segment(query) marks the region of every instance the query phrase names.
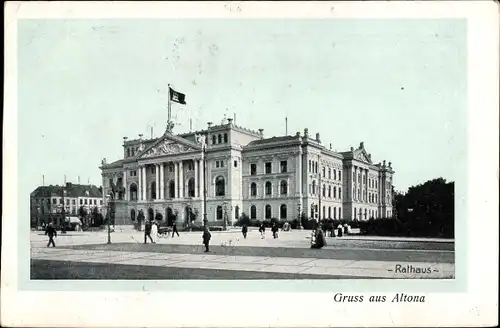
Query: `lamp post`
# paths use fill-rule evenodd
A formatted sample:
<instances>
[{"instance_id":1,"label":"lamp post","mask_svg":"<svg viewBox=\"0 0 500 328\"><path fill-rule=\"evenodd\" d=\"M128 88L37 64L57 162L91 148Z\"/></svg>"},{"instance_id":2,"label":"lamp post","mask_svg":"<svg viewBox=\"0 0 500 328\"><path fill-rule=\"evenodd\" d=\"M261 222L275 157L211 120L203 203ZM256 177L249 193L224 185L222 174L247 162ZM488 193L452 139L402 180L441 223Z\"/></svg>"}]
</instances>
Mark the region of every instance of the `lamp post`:
<instances>
[{"instance_id":1,"label":"lamp post","mask_svg":"<svg viewBox=\"0 0 500 328\"><path fill-rule=\"evenodd\" d=\"M227 202L223 202L224 213L223 218L223 230L226 231L227 229Z\"/></svg>"},{"instance_id":2,"label":"lamp post","mask_svg":"<svg viewBox=\"0 0 500 328\"><path fill-rule=\"evenodd\" d=\"M298 215L298 226L299 230L302 230L301 213L301 205L300 201L297 205Z\"/></svg>"},{"instance_id":3,"label":"lamp post","mask_svg":"<svg viewBox=\"0 0 500 328\"><path fill-rule=\"evenodd\" d=\"M206 140L207 136L205 135L201 135L196 139L198 139L198 143L201 145L202 151L201 153L203 169L203 222L204 228L208 225L207 212L207 200L206 169Z\"/></svg>"},{"instance_id":4,"label":"lamp post","mask_svg":"<svg viewBox=\"0 0 500 328\"><path fill-rule=\"evenodd\" d=\"M108 218L107 219L107 223L108 237L107 244L111 244L111 231L110 227L111 215L112 214L111 211L112 210L111 203L113 199L113 195L112 193L107 195L108 215L107 213Z\"/></svg>"}]
</instances>

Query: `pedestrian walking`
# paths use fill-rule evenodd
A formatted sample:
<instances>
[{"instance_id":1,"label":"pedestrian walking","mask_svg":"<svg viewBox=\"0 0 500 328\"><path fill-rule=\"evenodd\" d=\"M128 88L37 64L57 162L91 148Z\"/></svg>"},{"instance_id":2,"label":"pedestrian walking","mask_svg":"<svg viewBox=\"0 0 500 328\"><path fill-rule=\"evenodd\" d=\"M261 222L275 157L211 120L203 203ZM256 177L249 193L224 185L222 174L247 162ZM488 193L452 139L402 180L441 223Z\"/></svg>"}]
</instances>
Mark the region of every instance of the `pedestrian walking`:
<instances>
[{"instance_id":1,"label":"pedestrian walking","mask_svg":"<svg viewBox=\"0 0 500 328\"><path fill-rule=\"evenodd\" d=\"M174 237L174 234L177 234L178 238L179 236L180 238L177 228L175 221L173 224L172 237Z\"/></svg>"},{"instance_id":2,"label":"pedestrian walking","mask_svg":"<svg viewBox=\"0 0 500 328\"><path fill-rule=\"evenodd\" d=\"M202 236L204 247L205 245L205 252L209 252L209 243L211 238L211 234L208 227L209 226L205 226L204 231Z\"/></svg>"},{"instance_id":3,"label":"pedestrian walking","mask_svg":"<svg viewBox=\"0 0 500 328\"><path fill-rule=\"evenodd\" d=\"M153 244L154 242L151 236L152 224L150 220L147 220L145 226L145 230L144 243L147 244L147 239L149 236L149 238Z\"/></svg>"},{"instance_id":4,"label":"pedestrian walking","mask_svg":"<svg viewBox=\"0 0 500 328\"><path fill-rule=\"evenodd\" d=\"M50 222L46 229L45 234L46 235L48 235L49 239L47 246L48 248L52 244L54 248L55 246L54 237L57 237L57 232L55 228L53 226L52 222Z\"/></svg>"},{"instance_id":5,"label":"pedestrian walking","mask_svg":"<svg viewBox=\"0 0 500 328\"><path fill-rule=\"evenodd\" d=\"M242 232L244 239L246 239L248 231L248 228L246 224L244 224L242 228Z\"/></svg>"},{"instance_id":6,"label":"pedestrian walking","mask_svg":"<svg viewBox=\"0 0 500 328\"><path fill-rule=\"evenodd\" d=\"M156 240L158 235L158 227L155 221L154 223L153 221L151 229L152 241L153 244L156 244Z\"/></svg>"},{"instance_id":7,"label":"pedestrian walking","mask_svg":"<svg viewBox=\"0 0 500 328\"><path fill-rule=\"evenodd\" d=\"M273 225L271 229L273 234L273 238L276 239L278 238L278 229L279 229L277 224L275 223L273 223Z\"/></svg>"},{"instance_id":8,"label":"pedestrian walking","mask_svg":"<svg viewBox=\"0 0 500 328\"><path fill-rule=\"evenodd\" d=\"M322 230L318 227L315 232L313 232L311 248L318 249L320 249L327 245L326 242L325 236Z\"/></svg>"},{"instance_id":9,"label":"pedestrian walking","mask_svg":"<svg viewBox=\"0 0 500 328\"><path fill-rule=\"evenodd\" d=\"M261 234L261 239L264 239L265 237L265 226L263 222L262 222L259 227L259 231Z\"/></svg>"}]
</instances>

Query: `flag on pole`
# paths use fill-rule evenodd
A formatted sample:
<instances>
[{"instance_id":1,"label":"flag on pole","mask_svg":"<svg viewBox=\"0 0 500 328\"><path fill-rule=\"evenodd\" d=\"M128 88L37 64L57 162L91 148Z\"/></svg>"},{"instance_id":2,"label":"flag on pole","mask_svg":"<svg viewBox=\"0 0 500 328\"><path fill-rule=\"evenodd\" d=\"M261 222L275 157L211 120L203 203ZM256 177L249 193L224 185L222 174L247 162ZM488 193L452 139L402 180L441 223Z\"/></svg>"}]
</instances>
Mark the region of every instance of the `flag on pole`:
<instances>
[{"instance_id":1,"label":"flag on pole","mask_svg":"<svg viewBox=\"0 0 500 328\"><path fill-rule=\"evenodd\" d=\"M171 88L170 89L170 100L176 102L180 104L186 104L185 99L185 94L181 93L176 91Z\"/></svg>"}]
</instances>

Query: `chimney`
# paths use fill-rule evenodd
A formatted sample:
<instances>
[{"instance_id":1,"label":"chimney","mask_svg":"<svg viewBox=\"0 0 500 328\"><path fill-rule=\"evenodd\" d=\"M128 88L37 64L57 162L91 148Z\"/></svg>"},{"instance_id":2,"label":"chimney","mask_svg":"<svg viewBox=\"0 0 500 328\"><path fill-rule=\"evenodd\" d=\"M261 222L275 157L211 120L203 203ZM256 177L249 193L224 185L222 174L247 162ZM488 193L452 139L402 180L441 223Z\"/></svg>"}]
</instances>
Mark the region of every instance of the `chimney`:
<instances>
[{"instance_id":1,"label":"chimney","mask_svg":"<svg viewBox=\"0 0 500 328\"><path fill-rule=\"evenodd\" d=\"M207 122L208 129L210 129L213 123L211 122Z\"/></svg>"},{"instance_id":2,"label":"chimney","mask_svg":"<svg viewBox=\"0 0 500 328\"><path fill-rule=\"evenodd\" d=\"M265 130L261 128L259 129L258 130L260 135L263 136L263 131Z\"/></svg>"},{"instance_id":3,"label":"chimney","mask_svg":"<svg viewBox=\"0 0 500 328\"><path fill-rule=\"evenodd\" d=\"M316 141L319 143L321 143L320 137L320 133L316 133Z\"/></svg>"}]
</instances>

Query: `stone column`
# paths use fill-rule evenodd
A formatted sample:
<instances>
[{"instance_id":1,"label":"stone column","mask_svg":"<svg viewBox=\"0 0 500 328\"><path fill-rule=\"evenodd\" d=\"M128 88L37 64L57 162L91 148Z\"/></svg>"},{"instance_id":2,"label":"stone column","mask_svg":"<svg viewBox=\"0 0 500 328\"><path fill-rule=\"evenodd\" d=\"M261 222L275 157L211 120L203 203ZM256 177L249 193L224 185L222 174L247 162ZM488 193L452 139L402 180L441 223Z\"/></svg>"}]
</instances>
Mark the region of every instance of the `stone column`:
<instances>
[{"instance_id":1,"label":"stone column","mask_svg":"<svg viewBox=\"0 0 500 328\"><path fill-rule=\"evenodd\" d=\"M123 179L124 195L124 200L128 201L129 199L128 195L127 180L127 169L125 169L123 173Z\"/></svg>"},{"instance_id":2,"label":"stone column","mask_svg":"<svg viewBox=\"0 0 500 328\"><path fill-rule=\"evenodd\" d=\"M155 173L156 191L156 199L159 199L160 195L159 196L160 188L160 171L159 173L160 168L159 164L155 164Z\"/></svg>"},{"instance_id":3,"label":"stone column","mask_svg":"<svg viewBox=\"0 0 500 328\"><path fill-rule=\"evenodd\" d=\"M174 189L175 193L174 198L179 198L179 187L178 170L178 162L174 162L174 175L175 187Z\"/></svg>"},{"instance_id":4,"label":"stone column","mask_svg":"<svg viewBox=\"0 0 500 328\"><path fill-rule=\"evenodd\" d=\"M194 164L194 188L195 192L194 196L197 197L199 197L199 178L198 173L199 175L199 169L198 164L199 164L198 160L193 160Z\"/></svg>"},{"instance_id":5,"label":"stone column","mask_svg":"<svg viewBox=\"0 0 500 328\"><path fill-rule=\"evenodd\" d=\"M181 198L184 198L184 175L183 163L181 160L179 163L179 181L180 179L179 188L179 194Z\"/></svg>"},{"instance_id":6,"label":"stone column","mask_svg":"<svg viewBox=\"0 0 500 328\"><path fill-rule=\"evenodd\" d=\"M142 188L143 186L142 191L143 191L142 198L143 200L147 200L147 187L146 170L146 166L143 166L142 169Z\"/></svg>"},{"instance_id":7,"label":"stone column","mask_svg":"<svg viewBox=\"0 0 500 328\"><path fill-rule=\"evenodd\" d=\"M138 179L138 185L137 196L137 200L142 200L142 166L139 166L138 169L139 174Z\"/></svg>"},{"instance_id":8,"label":"stone column","mask_svg":"<svg viewBox=\"0 0 500 328\"><path fill-rule=\"evenodd\" d=\"M165 198L164 193L164 163L162 163L159 165L160 171L160 195L159 197L162 201Z\"/></svg>"}]
</instances>

